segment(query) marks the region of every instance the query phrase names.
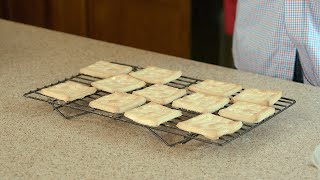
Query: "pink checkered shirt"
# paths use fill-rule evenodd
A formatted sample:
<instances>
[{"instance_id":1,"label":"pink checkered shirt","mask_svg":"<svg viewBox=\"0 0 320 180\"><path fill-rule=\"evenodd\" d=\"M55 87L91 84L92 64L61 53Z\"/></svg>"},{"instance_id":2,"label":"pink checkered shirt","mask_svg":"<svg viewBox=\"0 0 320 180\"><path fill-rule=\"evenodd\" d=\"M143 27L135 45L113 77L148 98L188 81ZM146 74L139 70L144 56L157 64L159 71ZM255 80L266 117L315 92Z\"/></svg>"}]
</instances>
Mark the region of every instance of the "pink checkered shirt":
<instances>
[{"instance_id":1,"label":"pink checkered shirt","mask_svg":"<svg viewBox=\"0 0 320 180\"><path fill-rule=\"evenodd\" d=\"M299 52L300 59L304 74L304 83L320 86L320 0L238 0L237 5L237 11L233 42L233 53L235 65L238 69L253 72L283 79L292 80L293 78L296 51Z\"/></svg>"}]
</instances>

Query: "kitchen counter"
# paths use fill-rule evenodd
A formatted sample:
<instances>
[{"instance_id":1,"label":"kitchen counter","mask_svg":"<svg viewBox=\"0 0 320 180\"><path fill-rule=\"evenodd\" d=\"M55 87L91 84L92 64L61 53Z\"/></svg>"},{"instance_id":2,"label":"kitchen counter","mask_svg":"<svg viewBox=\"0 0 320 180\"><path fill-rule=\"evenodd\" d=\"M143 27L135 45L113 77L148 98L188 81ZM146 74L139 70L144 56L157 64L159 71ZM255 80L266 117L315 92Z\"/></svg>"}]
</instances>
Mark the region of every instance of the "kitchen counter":
<instances>
[{"instance_id":1,"label":"kitchen counter","mask_svg":"<svg viewBox=\"0 0 320 180\"><path fill-rule=\"evenodd\" d=\"M30 179L38 178L117 179L250 179L317 179L317 170L311 164L309 159L311 153L320 141L320 88L207 64L104 42L6 21L0 20L0 153L0 177L6 179L19 178ZM269 121L223 147L196 142L191 142L173 147L168 147L144 128L111 120L95 115L86 115L70 120L64 119L46 103L25 98L22 95L30 90L52 83L78 73L79 69L100 60L112 61L138 65L144 67L150 65L176 70L181 69L186 76L204 79L208 78L241 84L246 88L253 87L265 89L276 89L283 90L284 96L297 100L296 104Z\"/></svg>"}]
</instances>

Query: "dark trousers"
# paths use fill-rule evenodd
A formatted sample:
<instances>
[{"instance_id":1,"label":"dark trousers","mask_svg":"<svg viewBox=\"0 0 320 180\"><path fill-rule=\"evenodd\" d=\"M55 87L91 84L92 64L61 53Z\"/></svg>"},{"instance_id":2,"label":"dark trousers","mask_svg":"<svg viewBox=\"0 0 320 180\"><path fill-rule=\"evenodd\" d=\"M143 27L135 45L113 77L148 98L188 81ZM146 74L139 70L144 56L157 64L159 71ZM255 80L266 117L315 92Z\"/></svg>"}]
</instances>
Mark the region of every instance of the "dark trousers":
<instances>
[{"instance_id":1,"label":"dark trousers","mask_svg":"<svg viewBox=\"0 0 320 180\"><path fill-rule=\"evenodd\" d=\"M303 83L303 70L301 64L299 54L297 50L296 55L295 61L294 72L293 81Z\"/></svg>"}]
</instances>

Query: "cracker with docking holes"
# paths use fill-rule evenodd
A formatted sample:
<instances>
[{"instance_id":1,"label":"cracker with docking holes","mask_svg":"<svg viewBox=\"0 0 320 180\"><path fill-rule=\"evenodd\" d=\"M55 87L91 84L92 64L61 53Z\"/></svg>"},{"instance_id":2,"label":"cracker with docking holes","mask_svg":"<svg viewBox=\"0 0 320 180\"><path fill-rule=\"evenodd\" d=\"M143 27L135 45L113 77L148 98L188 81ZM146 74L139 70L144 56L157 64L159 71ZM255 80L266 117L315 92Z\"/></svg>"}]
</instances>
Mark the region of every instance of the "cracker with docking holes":
<instances>
[{"instance_id":1,"label":"cracker with docking holes","mask_svg":"<svg viewBox=\"0 0 320 180\"><path fill-rule=\"evenodd\" d=\"M138 123L149 126L156 127L165 122L169 121L182 115L182 112L178 110L171 109L155 103L151 102L147 104L131 110L124 113L124 116Z\"/></svg>"},{"instance_id":2,"label":"cracker with docking holes","mask_svg":"<svg viewBox=\"0 0 320 180\"><path fill-rule=\"evenodd\" d=\"M95 63L86 67L80 69L80 73L88 75L95 77L103 78L107 78L113 76L121 74L126 74L132 71L132 67L128 66L122 65L117 64L103 61L99 61Z\"/></svg>"},{"instance_id":3,"label":"cracker with docking holes","mask_svg":"<svg viewBox=\"0 0 320 180\"><path fill-rule=\"evenodd\" d=\"M95 100L91 101L89 104L90 107L94 108L113 113L121 113L139 106L145 103L146 99L143 97L125 93L120 92L116 92L116 93L104 96Z\"/></svg>"},{"instance_id":4,"label":"cracker with docking holes","mask_svg":"<svg viewBox=\"0 0 320 180\"><path fill-rule=\"evenodd\" d=\"M91 83L92 86L100 90L105 91L110 93L119 92L127 92L144 87L146 84L145 82L137 79L126 74L123 74L115 76L109 78L97 81Z\"/></svg>"},{"instance_id":5,"label":"cracker with docking holes","mask_svg":"<svg viewBox=\"0 0 320 180\"><path fill-rule=\"evenodd\" d=\"M172 102L172 101L177 99L183 96L187 93L185 89L180 89L172 87L165 85L159 84L155 84L144 89L136 91L133 92L133 94L139 95L144 97L149 101L154 102L160 104L167 104Z\"/></svg>"},{"instance_id":6,"label":"cracker with docking holes","mask_svg":"<svg viewBox=\"0 0 320 180\"><path fill-rule=\"evenodd\" d=\"M172 106L176 108L180 108L196 112L203 113L208 113L214 112L222 108L227 104L229 103L229 98L225 97L217 96L212 96L199 93L194 93L192 94L184 97L177 100L173 101Z\"/></svg>"},{"instance_id":7,"label":"cracker with docking holes","mask_svg":"<svg viewBox=\"0 0 320 180\"><path fill-rule=\"evenodd\" d=\"M271 106L275 103L280 99L282 95L282 91L268 90L250 89L246 89L234 97L232 98L232 102L236 102L241 101L253 103L267 106Z\"/></svg>"},{"instance_id":8,"label":"cracker with docking holes","mask_svg":"<svg viewBox=\"0 0 320 180\"><path fill-rule=\"evenodd\" d=\"M67 81L67 82L62 83L43 89L39 91L41 94L58 99L66 102L71 101L78 99L84 98L84 97L92 94L96 92L96 90L94 87L90 87L82 84L71 81Z\"/></svg>"},{"instance_id":9,"label":"cracker with docking holes","mask_svg":"<svg viewBox=\"0 0 320 180\"><path fill-rule=\"evenodd\" d=\"M242 90L242 86L238 84L236 84L224 82L212 80L205 80L201 82L190 86L187 88L192 91L204 94L219 96L230 96Z\"/></svg>"},{"instance_id":10,"label":"cracker with docking holes","mask_svg":"<svg viewBox=\"0 0 320 180\"><path fill-rule=\"evenodd\" d=\"M217 113L221 116L234 120L251 123L258 123L262 121L264 119L274 114L275 112L275 108L252 103L245 102L239 101L224 109L222 109Z\"/></svg>"},{"instance_id":11,"label":"cracker with docking holes","mask_svg":"<svg viewBox=\"0 0 320 180\"><path fill-rule=\"evenodd\" d=\"M240 121L234 121L215 115L209 113L205 113L197 116L185 121L181 122L180 122L176 125L178 128L186 131L195 133L200 134L208 138L213 140L217 139L222 136L227 134L231 134L239 130L242 126L242 122Z\"/></svg>"},{"instance_id":12,"label":"cracker with docking holes","mask_svg":"<svg viewBox=\"0 0 320 180\"><path fill-rule=\"evenodd\" d=\"M159 68L160 67L148 66L150 67L146 67L146 68L139 71L129 73L129 75L130 75L136 78L152 84L165 84L171 81L178 79L182 74L182 72L180 71L175 71Z\"/></svg>"}]
</instances>

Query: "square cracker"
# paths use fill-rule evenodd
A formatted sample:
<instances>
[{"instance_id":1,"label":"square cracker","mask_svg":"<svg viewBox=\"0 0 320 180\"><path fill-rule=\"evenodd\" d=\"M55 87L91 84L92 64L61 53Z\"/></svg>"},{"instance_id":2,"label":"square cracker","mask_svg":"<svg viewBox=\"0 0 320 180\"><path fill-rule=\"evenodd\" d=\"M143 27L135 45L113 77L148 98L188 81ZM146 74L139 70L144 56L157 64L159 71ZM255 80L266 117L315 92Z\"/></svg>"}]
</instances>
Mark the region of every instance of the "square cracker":
<instances>
[{"instance_id":1,"label":"square cracker","mask_svg":"<svg viewBox=\"0 0 320 180\"><path fill-rule=\"evenodd\" d=\"M109 78L97 81L91 83L92 86L100 90L102 90L110 93L119 92L126 92L141 88L142 86L143 88L146 84L145 82L132 77L126 74L123 74L115 76Z\"/></svg>"},{"instance_id":2,"label":"square cracker","mask_svg":"<svg viewBox=\"0 0 320 180\"><path fill-rule=\"evenodd\" d=\"M124 116L138 123L149 126L156 127L163 123L173 119L182 115L182 112L178 110L171 109L155 103L151 102L147 104L129 111L125 112Z\"/></svg>"},{"instance_id":3,"label":"square cracker","mask_svg":"<svg viewBox=\"0 0 320 180\"><path fill-rule=\"evenodd\" d=\"M95 100L91 101L89 104L90 107L102 110L113 113L122 113L128 110L132 109L145 103L146 99L142 97L130 94L120 92L116 92L116 93L104 96Z\"/></svg>"},{"instance_id":4,"label":"square cracker","mask_svg":"<svg viewBox=\"0 0 320 180\"><path fill-rule=\"evenodd\" d=\"M88 75L95 77L103 78L107 78L113 76L121 74L126 74L132 71L132 67L123 65L116 64L108 62L103 61L99 61L95 63L86 67L80 69L80 73Z\"/></svg>"},{"instance_id":5,"label":"square cracker","mask_svg":"<svg viewBox=\"0 0 320 180\"><path fill-rule=\"evenodd\" d=\"M176 108L180 108L188 110L197 112L202 113L214 112L225 106L225 105L229 103L229 98L225 97L217 96L212 96L199 93L194 93L190 95L189 95L177 100L173 101L172 106Z\"/></svg>"},{"instance_id":6,"label":"square cracker","mask_svg":"<svg viewBox=\"0 0 320 180\"><path fill-rule=\"evenodd\" d=\"M204 114L202 114L185 121L181 122L179 122L176 126L181 129L186 131L195 133L200 134L210 139L214 140L226 134L231 134L239 130L242 126L242 122L238 121L234 121L215 115L208 113Z\"/></svg>"},{"instance_id":7,"label":"square cracker","mask_svg":"<svg viewBox=\"0 0 320 180\"><path fill-rule=\"evenodd\" d=\"M211 80L205 80L201 82L190 86L189 85L188 89L195 92L211 95L222 96L230 96L238 92L242 89L242 86L238 84L228 83L219 81Z\"/></svg>"},{"instance_id":8,"label":"square cracker","mask_svg":"<svg viewBox=\"0 0 320 180\"><path fill-rule=\"evenodd\" d=\"M84 97L92 94L96 92L96 89L93 87L89 87L85 85L71 81L67 81L67 82L62 83L43 89L39 91L41 94L52 97L57 99L62 100L66 102L71 101L78 99L80 99Z\"/></svg>"},{"instance_id":9,"label":"square cracker","mask_svg":"<svg viewBox=\"0 0 320 180\"><path fill-rule=\"evenodd\" d=\"M174 71L160 68L158 67L150 66L146 68L139 71L129 73L129 75L130 75L136 78L152 84L165 84L169 82L179 78L182 74L182 72L180 71Z\"/></svg>"},{"instance_id":10,"label":"square cracker","mask_svg":"<svg viewBox=\"0 0 320 180\"><path fill-rule=\"evenodd\" d=\"M180 89L172 87L165 85L159 84L155 84L144 89L136 91L133 92L133 94L139 95L144 97L149 101L154 102L160 104L166 104L170 103L174 100L179 98L183 96L187 93L185 89Z\"/></svg>"},{"instance_id":11,"label":"square cracker","mask_svg":"<svg viewBox=\"0 0 320 180\"><path fill-rule=\"evenodd\" d=\"M267 90L251 89L246 89L234 97L232 98L232 102L242 101L249 102L253 103L267 106L271 106L280 99L282 95L282 91Z\"/></svg>"},{"instance_id":12,"label":"square cracker","mask_svg":"<svg viewBox=\"0 0 320 180\"><path fill-rule=\"evenodd\" d=\"M270 116L275 113L275 108L252 103L245 102L239 101L224 109L222 109L217 113L220 115L227 118L240 121L251 123L257 123Z\"/></svg>"}]
</instances>

